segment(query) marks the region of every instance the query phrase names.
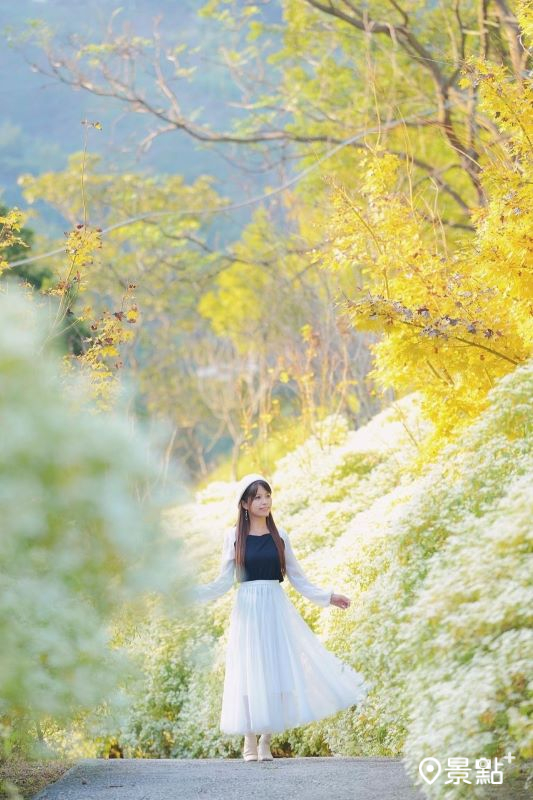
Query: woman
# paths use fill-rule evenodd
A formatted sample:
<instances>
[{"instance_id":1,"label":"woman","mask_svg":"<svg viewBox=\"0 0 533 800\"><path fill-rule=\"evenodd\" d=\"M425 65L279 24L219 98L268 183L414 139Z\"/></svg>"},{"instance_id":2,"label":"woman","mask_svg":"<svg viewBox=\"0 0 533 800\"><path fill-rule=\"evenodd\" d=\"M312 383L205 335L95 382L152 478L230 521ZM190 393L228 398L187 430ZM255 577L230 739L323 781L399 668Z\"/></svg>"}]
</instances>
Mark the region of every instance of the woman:
<instances>
[{"instance_id":1,"label":"woman","mask_svg":"<svg viewBox=\"0 0 533 800\"><path fill-rule=\"evenodd\" d=\"M271 511L271 488L265 478L257 474L249 474L240 481L237 492L238 524L225 533L220 573L215 581L193 589L193 599L199 603L217 599L232 587L235 572L239 583L230 619L220 729L226 734L245 734L243 753L244 760L271 760L270 741L272 733L321 719L359 702L366 696L368 690L362 677L325 648L301 616L280 585L285 576L301 594L319 606L334 605L345 610L352 603L348 597L314 585L306 577L295 557L287 531L276 526ZM262 733L258 747L256 733Z\"/></svg>"}]
</instances>

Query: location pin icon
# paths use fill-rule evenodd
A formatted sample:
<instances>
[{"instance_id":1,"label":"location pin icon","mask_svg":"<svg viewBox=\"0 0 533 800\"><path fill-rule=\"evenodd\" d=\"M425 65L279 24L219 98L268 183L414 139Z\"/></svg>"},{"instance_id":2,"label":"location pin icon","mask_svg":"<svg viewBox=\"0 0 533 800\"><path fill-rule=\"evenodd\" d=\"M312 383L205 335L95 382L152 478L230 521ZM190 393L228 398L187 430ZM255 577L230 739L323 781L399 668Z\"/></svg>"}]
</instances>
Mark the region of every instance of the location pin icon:
<instances>
[{"instance_id":1,"label":"location pin icon","mask_svg":"<svg viewBox=\"0 0 533 800\"><path fill-rule=\"evenodd\" d=\"M431 757L425 757L419 764L419 771L422 778L430 785L437 779L441 772L441 765L437 758Z\"/></svg>"}]
</instances>

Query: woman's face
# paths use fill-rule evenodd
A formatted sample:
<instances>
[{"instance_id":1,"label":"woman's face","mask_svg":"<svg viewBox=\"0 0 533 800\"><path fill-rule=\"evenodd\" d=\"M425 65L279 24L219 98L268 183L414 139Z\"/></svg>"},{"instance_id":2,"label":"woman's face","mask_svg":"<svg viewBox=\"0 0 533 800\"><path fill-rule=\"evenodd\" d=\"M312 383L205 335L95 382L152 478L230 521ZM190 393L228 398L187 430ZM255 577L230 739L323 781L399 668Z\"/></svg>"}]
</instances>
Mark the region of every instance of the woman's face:
<instances>
[{"instance_id":1,"label":"woman's face","mask_svg":"<svg viewBox=\"0 0 533 800\"><path fill-rule=\"evenodd\" d=\"M270 512L272 503L271 494L266 489L259 485L255 498L249 498L247 505L249 512L253 515L266 518Z\"/></svg>"}]
</instances>

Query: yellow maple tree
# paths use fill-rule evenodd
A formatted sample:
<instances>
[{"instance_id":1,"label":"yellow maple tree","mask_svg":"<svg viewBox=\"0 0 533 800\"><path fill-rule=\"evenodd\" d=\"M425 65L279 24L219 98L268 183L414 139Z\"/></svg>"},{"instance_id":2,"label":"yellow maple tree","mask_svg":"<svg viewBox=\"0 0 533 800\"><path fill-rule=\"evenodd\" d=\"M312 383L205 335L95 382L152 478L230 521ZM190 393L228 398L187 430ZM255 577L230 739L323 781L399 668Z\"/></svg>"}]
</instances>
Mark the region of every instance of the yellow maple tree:
<instances>
[{"instance_id":1,"label":"yellow maple tree","mask_svg":"<svg viewBox=\"0 0 533 800\"><path fill-rule=\"evenodd\" d=\"M480 107L502 134L486 152L480 175L489 199L487 205L470 209L475 233L465 233L451 251L442 228L427 224L424 205L418 202L416 190L402 172L404 165L396 156L377 150L363 158L364 180L355 192L330 181L334 212L327 227L331 243L322 265L338 273L342 291L341 306L355 328L382 332L384 337L372 347L375 363L369 377L381 388L393 387L399 395L419 390L424 414L434 423L433 431L423 444L420 463L432 456L485 408L488 390L503 376L530 357L533 328L532 306L533 226L532 155L533 117L528 80L517 81L505 67L480 59L465 61L461 85L478 87ZM524 3L519 16L525 31L531 26L532 4Z\"/></svg>"}]
</instances>

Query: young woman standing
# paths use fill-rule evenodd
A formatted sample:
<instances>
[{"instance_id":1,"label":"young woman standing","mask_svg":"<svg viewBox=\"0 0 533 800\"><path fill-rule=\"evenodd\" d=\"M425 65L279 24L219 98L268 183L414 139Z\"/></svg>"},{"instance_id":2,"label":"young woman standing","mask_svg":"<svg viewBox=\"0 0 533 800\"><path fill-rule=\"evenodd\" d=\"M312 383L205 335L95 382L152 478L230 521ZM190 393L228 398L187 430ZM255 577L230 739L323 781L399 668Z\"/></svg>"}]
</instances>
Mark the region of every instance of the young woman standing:
<instances>
[{"instance_id":1,"label":"young woman standing","mask_svg":"<svg viewBox=\"0 0 533 800\"><path fill-rule=\"evenodd\" d=\"M348 608L351 601L344 595L334 593L333 588L322 588L311 584L296 560L287 531L276 526L271 512L272 500L270 484L260 474L248 474L240 481L237 493L238 518L236 527L229 529L224 536L220 573L214 582L193 589L193 601L207 602L218 598L231 588L236 574L239 584L230 618L220 729L226 734L245 734L243 756L245 760L271 760L270 741L272 733L318 720L360 702L369 692L362 676L326 649L301 616L280 585L285 576L301 594L319 606L334 605L342 609ZM261 736L258 748L256 736L259 732Z\"/></svg>"}]
</instances>

